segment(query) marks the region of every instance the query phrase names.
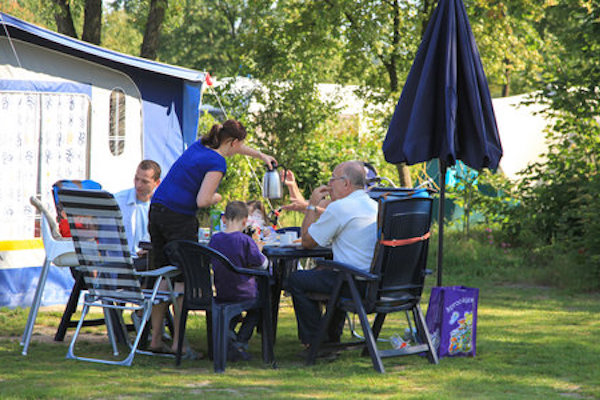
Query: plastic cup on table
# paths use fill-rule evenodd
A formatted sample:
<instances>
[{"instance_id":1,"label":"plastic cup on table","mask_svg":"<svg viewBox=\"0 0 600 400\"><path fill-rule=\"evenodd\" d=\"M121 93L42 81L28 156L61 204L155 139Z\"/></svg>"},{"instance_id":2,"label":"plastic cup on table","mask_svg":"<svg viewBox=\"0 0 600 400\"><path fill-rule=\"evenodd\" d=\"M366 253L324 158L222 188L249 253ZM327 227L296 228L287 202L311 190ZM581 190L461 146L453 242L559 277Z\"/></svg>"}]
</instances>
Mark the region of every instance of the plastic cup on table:
<instances>
[{"instance_id":1,"label":"plastic cup on table","mask_svg":"<svg viewBox=\"0 0 600 400\"><path fill-rule=\"evenodd\" d=\"M298 239L298 235L297 232L293 231L288 231L290 232L286 232L286 235L289 235L291 238L292 243Z\"/></svg>"},{"instance_id":2,"label":"plastic cup on table","mask_svg":"<svg viewBox=\"0 0 600 400\"><path fill-rule=\"evenodd\" d=\"M280 245L282 246L286 246L291 245L294 239L293 234L292 236L291 232L286 232L288 233L284 233L280 234Z\"/></svg>"}]
</instances>

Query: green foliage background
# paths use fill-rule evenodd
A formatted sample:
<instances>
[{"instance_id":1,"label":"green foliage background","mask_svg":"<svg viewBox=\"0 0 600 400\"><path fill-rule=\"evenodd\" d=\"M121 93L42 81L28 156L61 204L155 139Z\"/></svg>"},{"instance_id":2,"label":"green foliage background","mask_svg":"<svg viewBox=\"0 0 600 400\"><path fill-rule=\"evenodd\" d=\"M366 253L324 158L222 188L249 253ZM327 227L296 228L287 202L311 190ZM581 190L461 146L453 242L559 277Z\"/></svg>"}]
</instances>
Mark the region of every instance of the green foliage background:
<instances>
[{"instance_id":1,"label":"green foliage background","mask_svg":"<svg viewBox=\"0 0 600 400\"><path fill-rule=\"evenodd\" d=\"M251 77L261 84L252 94L234 93L232 84L217 88L228 116L241 120L249 129L248 143L276 156L281 163L295 172L305 195L328 178L335 163L353 158L372 162L383 176L396 177L395 167L386 163L380 149L387 125L436 0L325 0L311 3L303 0L256 1L234 0L171 0L162 29L158 60L210 72L214 77ZM466 173L448 195L468 212L458 224L468 239L477 219L504 239L500 242L523 248L532 256L531 263L541 266L554 260L552 273L546 275L556 285L573 279L583 290L600 288L600 184L598 158L600 143L600 0L463 0L493 95L504 95L531 92L547 106L554 123L547 133L551 144L544 164L533 165L523 172L520 182L511 182L487 172L474 177ZM129 54L138 54L146 22L149 0L117 0L104 4L102 45ZM235 156L229 163L229 171L220 188L226 200L260 198L259 186L252 170L261 178L263 169L258 161ZM340 118L336 98L323 100L317 92L317 83L354 84L358 98L365 102L364 119ZM54 30L55 2L36 0L0 0L0 10ZM85 0L69 0L77 31L81 30ZM206 132L215 120L205 115L200 122L199 134ZM413 165L410 172L418 183L423 177L422 168ZM252 103L264 106L251 115L249 108ZM218 105L207 91L203 101Z\"/></svg>"}]
</instances>

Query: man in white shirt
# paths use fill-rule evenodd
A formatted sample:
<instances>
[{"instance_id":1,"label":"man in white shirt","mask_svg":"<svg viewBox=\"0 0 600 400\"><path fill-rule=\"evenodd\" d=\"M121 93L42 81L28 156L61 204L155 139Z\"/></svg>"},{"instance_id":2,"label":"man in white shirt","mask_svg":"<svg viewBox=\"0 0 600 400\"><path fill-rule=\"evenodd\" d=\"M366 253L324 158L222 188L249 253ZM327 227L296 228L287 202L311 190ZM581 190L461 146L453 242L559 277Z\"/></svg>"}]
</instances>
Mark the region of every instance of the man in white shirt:
<instances>
[{"instance_id":1,"label":"man in white shirt","mask_svg":"<svg viewBox=\"0 0 600 400\"><path fill-rule=\"evenodd\" d=\"M148 160L142 160L137 168L134 179L134 187L119 192L115 194L115 199L117 200L123 216L123 222L127 237L130 249L136 268L146 268L147 250L139 248L140 242L150 242L150 237L148 231L148 212L151 198L156 188L160 183L161 169L156 161Z\"/></svg>"},{"instance_id":2,"label":"man in white shirt","mask_svg":"<svg viewBox=\"0 0 600 400\"><path fill-rule=\"evenodd\" d=\"M368 272L370 268L377 238L376 226L378 206L365 192L365 173L363 164L357 161L350 161L339 164L334 170L328 184L315 189L310 197L302 225L302 244L306 249L318 246L331 246L334 260L352 265ZM338 273L330 270L304 270L295 272L288 279L288 289L292 295L298 326L299 339L307 347L311 344L318 330L321 317L321 310L318 302L308 297L307 292L330 294L338 277ZM343 327L343 312L334 317L337 323L336 330L328 335L330 341L338 341ZM328 195L331 201L319 217L317 207Z\"/></svg>"}]
</instances>

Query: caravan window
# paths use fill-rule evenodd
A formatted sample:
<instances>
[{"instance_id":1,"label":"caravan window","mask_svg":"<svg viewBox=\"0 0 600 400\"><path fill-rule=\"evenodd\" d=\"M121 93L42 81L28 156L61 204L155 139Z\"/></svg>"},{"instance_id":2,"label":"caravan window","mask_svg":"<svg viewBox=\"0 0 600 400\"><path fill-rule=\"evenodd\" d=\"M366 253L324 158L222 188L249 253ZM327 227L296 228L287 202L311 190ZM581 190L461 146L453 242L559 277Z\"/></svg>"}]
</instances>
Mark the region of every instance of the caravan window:
<instances>
[{"instance_id":1,"label":"caravan window","mask_svg":"<svg viewBox=\"0 0 600 400\"><path fill-rule=\"evenodd\" d=\"M112 90L110 97L109 122L109 147L111 152L114 156L118 156L122 154L124 150L125 144L125 92L121 89L117 88Z\"/></svg>"}]
</instances>

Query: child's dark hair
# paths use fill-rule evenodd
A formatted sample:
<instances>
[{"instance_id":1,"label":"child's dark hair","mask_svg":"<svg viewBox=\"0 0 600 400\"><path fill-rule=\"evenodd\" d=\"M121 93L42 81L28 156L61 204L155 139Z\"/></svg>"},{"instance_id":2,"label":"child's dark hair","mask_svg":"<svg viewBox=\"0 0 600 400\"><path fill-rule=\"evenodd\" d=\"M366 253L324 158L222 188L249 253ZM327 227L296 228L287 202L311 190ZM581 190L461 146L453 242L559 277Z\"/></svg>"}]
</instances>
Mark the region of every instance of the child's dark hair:
<instances>
[{"instance_id":1,"label":"child's dark hair","mask_svg":"<svg viewBox=\"0 0 600 400\"><path fill-rule=\"evenodd\" d=\"M217 149L224 142L229 139L245 140L247 133L245 128L239 121L233 120L228 120L221 124L214 124L208 133L201 138L201 142L203 145L213 149Z\"/></svg>"},{"instance_id":2,"label":"child's dark hair","mask_svg":"<svg viewBox=\"0 0 600 400\"><path fill-rule=\"evenodd\" d=\"M231 221L240 220L248 217L248 207L244 202L240 201L232 201L227 204L225 210L224 215L227 220Z\"/></svg>"}]
</instances>

